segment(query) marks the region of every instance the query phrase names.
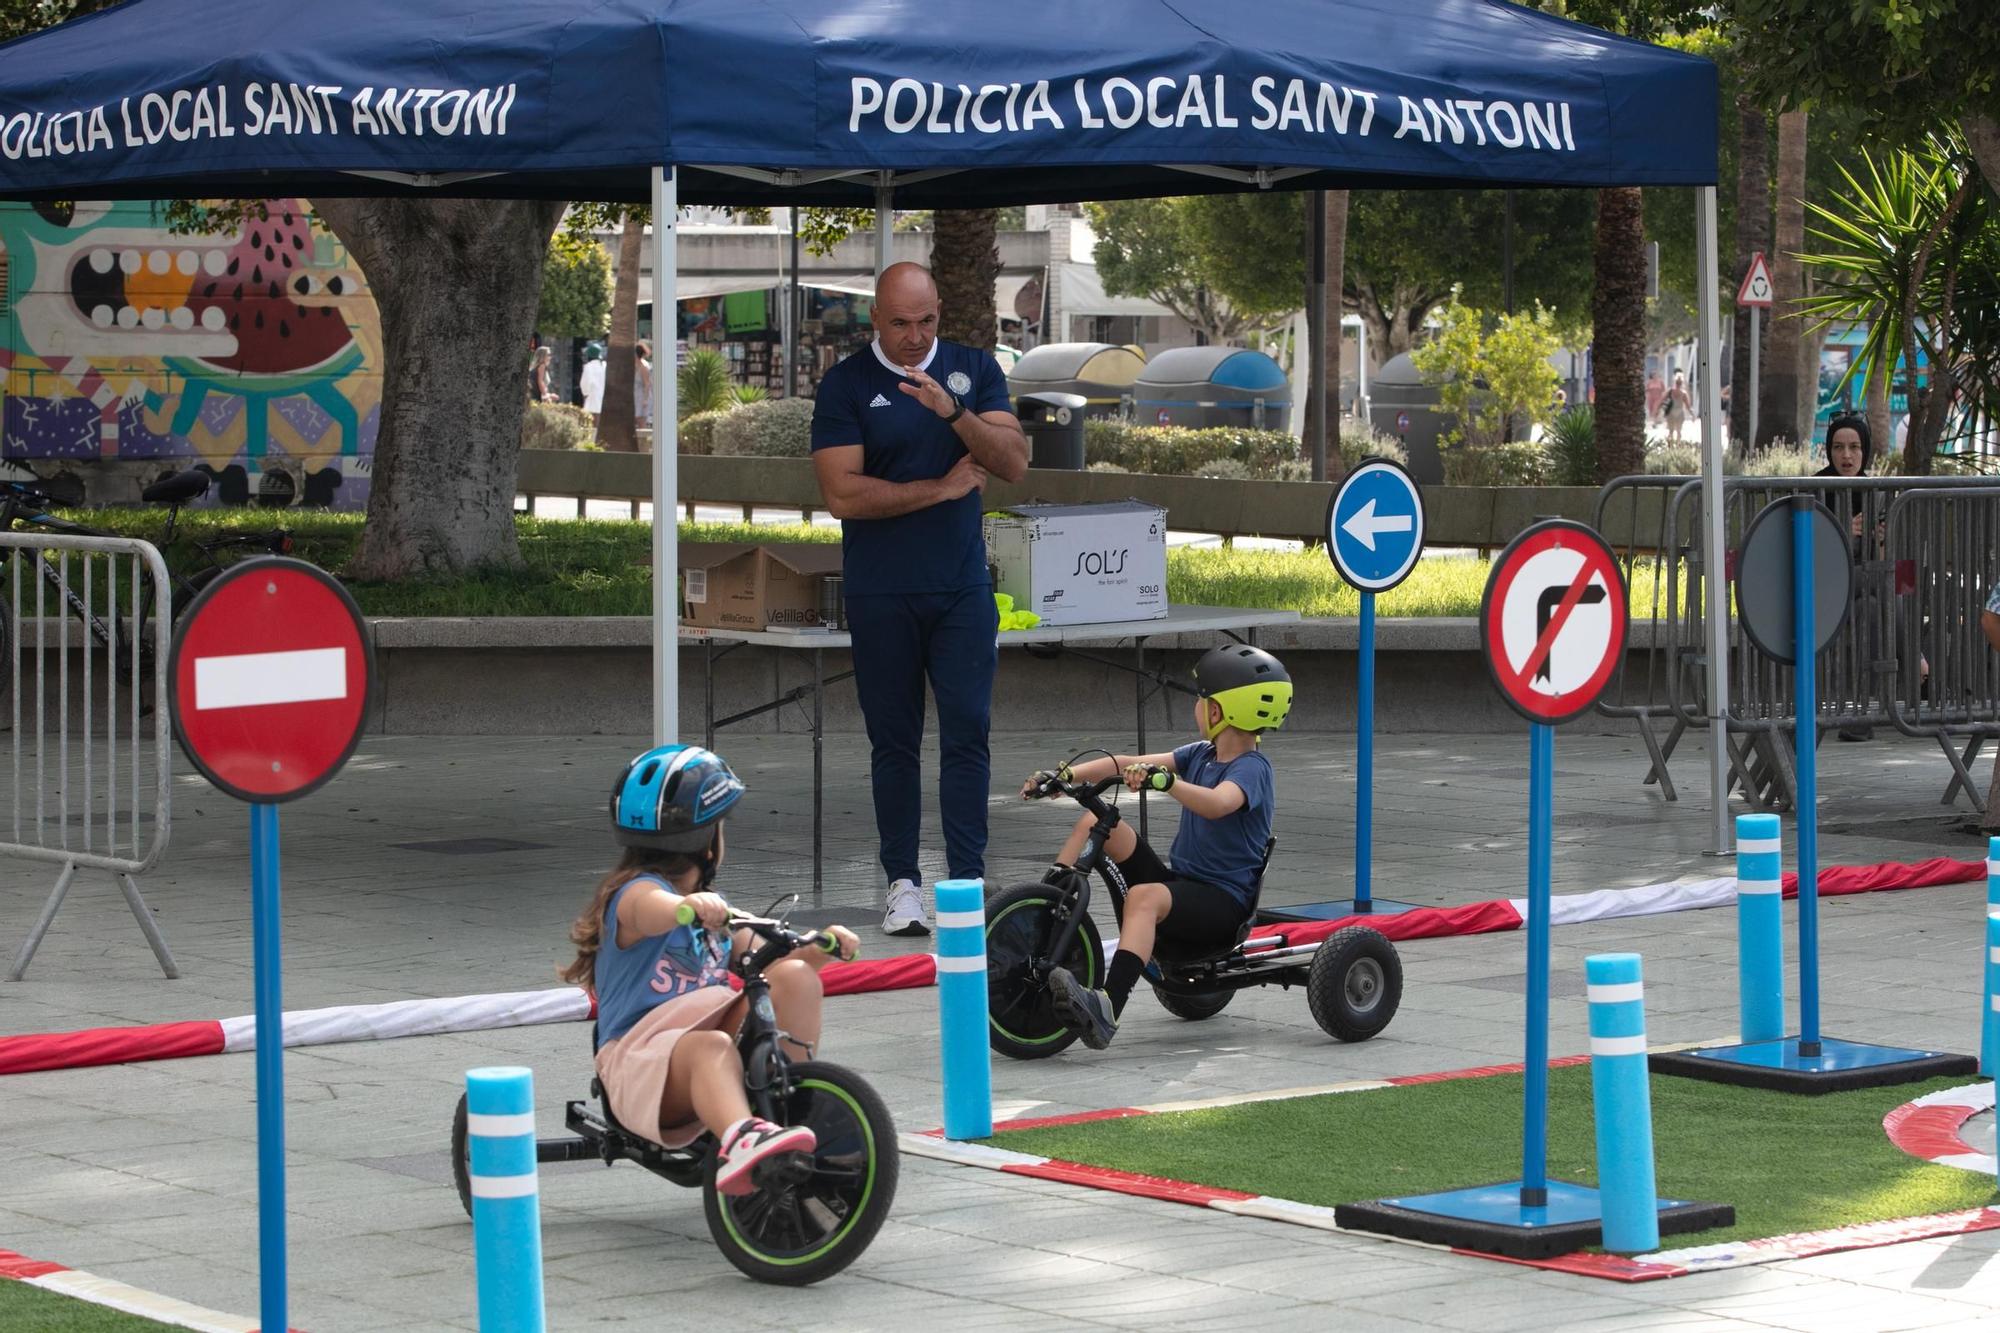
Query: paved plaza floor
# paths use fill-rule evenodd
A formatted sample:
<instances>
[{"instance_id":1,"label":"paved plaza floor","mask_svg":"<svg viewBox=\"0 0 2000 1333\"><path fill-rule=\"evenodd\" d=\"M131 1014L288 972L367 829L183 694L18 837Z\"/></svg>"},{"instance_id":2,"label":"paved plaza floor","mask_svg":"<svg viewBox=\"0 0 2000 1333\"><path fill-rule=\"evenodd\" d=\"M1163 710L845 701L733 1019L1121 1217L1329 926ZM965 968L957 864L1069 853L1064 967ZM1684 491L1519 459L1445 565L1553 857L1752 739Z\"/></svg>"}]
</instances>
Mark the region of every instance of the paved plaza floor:
<instances>
[{"instance_id":1,"label":"paved plaza floor","mask_svg":"<svg viewBox=\"0 0 2000 1333\"><path fill-rule=\"evenodd\" d=\"M709 1243L698 1198L629 1166L544 1168L542 1210L550 1327L775 1328L1519 1329L1732 1327L1812 1330L1994 1327L2000 1311L2000 1232L1624 1286L906 1157L895 1212L873 1247L846 1275L804 1292L759 1287L736 1275ZM295 1008L555 986L567 926L611 857L602 812L613 775L641 737L368 739L340 780L284 812L285 1003ZM562 1101L586 1092L589 1029L564 1025L292 1050L286 1058L292 1324L319 1333L475 1327L472 1233L449 1182L448 1124L465 1068L500 1063L534 1068L542 1132L559 1133ZM0 1078L0 1246L245 1316L258 1309L253 1058L241 1054ZM1139 996L1111 1050L993 1067L999 1112L1045 1114L1461 1068L1521 1058L1523 938L1519 933L1406 943L1403 1009L1380 1039L1343 1047L1320 1034L1299 991L1251 990L1213 1021L1188 1025ZM252 1009L246 811L188 775L176 789L171 850L144 885L185 975L165 982L109 880L84 872L24 983L0 986L0 1034L234 1016ZM1467 903L1525 892L1527 737L1384 737L1378 752L1376 893L1425 904ZM1823 907L1826 1031L1855 1039L1976 1049L1984 889L1976 884L1828 900ZM1732 873L1733 863L1703 856L1709 822L1698 746L1682 750L1677 806L1644 787L1637 737L1568 729L1559 736L1555 884L1558 893ZM1712 1039L1735 1030L1734 913L1707 911L1561 927L1554 933L1553 1055L1586 1049L1581 959L1611 948L1645 955L1649 1035L1657 1043ZM1946 770L1933 747L1889 739L1822 750L1822 854L1828 864L1980 856L1984 845L1937 803ZM1352 854L1352 738L1285 734L1268 747L1280 775L1279 849L1265 891L1271 903L1346 895ZM722 886L746 906L810 885L809 748L803 736L734 739L723 748L748 781ZM905 1130L939 1123L935 990L921 989L830 1000L825 1054L868 1073ZM826 908L871 916L879 894L864 742L828 737ZM1044 865L1071 815L994 797L991 879L1028 878ZM53 879L46 867L13 862L0 898L0 947L10 955ZM1076 748L1078 737L1012 736L996 742L996 792Z\"/></svg>"}]
</instances>

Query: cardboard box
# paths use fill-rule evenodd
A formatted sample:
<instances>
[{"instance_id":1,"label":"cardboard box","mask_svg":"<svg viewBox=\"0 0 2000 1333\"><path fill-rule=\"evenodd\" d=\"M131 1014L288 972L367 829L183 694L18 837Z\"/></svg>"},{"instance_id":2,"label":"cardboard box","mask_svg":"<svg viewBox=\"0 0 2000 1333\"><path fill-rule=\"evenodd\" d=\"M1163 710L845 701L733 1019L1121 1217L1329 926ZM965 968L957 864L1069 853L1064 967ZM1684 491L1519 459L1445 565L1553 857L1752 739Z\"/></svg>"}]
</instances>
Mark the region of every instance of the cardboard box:
<instances>
[{"instance_id":1,"label":"cardboard box","mask_svg":"<svg viewBox=\"0 0 2000 1333\"><path fill-rule=\"evenodd\" d=\"M679 545L681 623L699 627L756 630L813 627L822 625L822 585L827 577L841 574L843 549L837 543L770 543L766 544L695 542Z\"/></svg>"},{"instance_id":2,"label":"cardboard box","mask_svg":"<svg viewBox=\"0 0 2000 1333\"><path fill-rule=\"evenodd\" d=\"M1014 596L1016 608L1033 612L1051 626L1159 619L1167 616L1165 510L1151 504L1130 500L1103 504L1029 504L985 515L985 531L989 560L998 569L996 591Z\"/></svg>"}]
</instances>

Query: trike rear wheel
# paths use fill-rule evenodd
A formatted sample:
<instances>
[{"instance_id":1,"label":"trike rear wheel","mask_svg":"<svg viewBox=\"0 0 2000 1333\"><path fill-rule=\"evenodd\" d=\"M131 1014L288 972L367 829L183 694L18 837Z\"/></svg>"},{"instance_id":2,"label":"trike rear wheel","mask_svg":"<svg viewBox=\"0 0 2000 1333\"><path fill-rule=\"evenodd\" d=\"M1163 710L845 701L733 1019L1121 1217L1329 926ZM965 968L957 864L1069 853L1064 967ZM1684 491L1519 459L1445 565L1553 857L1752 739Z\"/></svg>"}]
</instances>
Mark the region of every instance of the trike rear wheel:
<instances>
[{"instance_id":1,"label":"trike rear wheel","mask_svg":"<svg viewBox=\"0 0 2000 1333\"><path fill-rule=\"evenodd\" d=\"M1323 943L1313 959L1307 979L1307 995L1312 1016L1325 1032L1343 1042L1368 1040L1384 1030L1399 1007L1402 984L1400 958L1391 941L1370 927L1352 926L1340 930Z\"/></svg>"},{"instance_id":2,"label":"trike rear wheel","mask_svg":"<svg viewBox=\"0 0 2000 1333\"><path fill-rule=\"evenodd\" d=\"M1105 971L1102 945L1094 923L1085 915L1060 959L1049 957L1063 898L1060 888L1040 882L1015 885L994 896L987 905L987 970L989 994L989 1042L993 1050L1013 1059L1042 1059L1066 1049L1078 1037L1056 1014L1047 986L1048 970L1057 965L1066 967L1087 988L1101 987Z\"/></svg>"},{"instance_id":3,"label":"trike rear wheel","mask_svg":"<svg viewBox=\"0 0 2000 1333\"><path fill-rule=\"evenodd\" d=\"M461 1203L469 1218L472 1214L473 1208L469 1168L469 1125L467 1096L462 1093L456 1105L452 1124L451 1145L453 1179Z\"/></svg>"},{"instance_id":4,"label":"trike rear wheel","mask_svg":"<svg viewBox=\"0 0 2000 1333\"><path fill-rule=\"evenodd\" d=\"M778 1117L785 1124L811 1127L818 1145L800 1161L772 1160L769 1173L749 1195L723 1196L715 1190L716 1158L710 1155L704 1187L704 1210L713 1239L732 1264L754 1280L799 1287L840 1272L869 1246L893 1204L899 1173L899 1153L893 1121L878 1095L859 1075L839 1065L808 1060L791 1066L792 1090Z\"/></svg>"},{"instance_id":5,"label":"trike rear wheel","mask_svg":"<svg viewBox=\"0 0 2000 1333\"><path fill-rule=\"evenodd\" d=\"M1163 1007L1173 1015L1187 1021L1200 1021L1213 1017L1229 1005L1236 993L1232 990L1220 990L1191 995L1174 993L1156 987L1155 992Z\"/></svg>"}]
</instances>

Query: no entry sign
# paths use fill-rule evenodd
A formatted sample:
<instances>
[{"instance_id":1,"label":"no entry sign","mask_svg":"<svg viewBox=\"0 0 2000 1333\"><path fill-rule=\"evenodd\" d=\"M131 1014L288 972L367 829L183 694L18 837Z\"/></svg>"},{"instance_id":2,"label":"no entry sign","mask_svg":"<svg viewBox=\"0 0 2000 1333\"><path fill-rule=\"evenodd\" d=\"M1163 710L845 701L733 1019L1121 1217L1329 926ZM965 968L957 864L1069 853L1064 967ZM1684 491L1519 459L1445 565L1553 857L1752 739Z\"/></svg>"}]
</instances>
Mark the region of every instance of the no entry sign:
<instances>
[{"instance_id":1,"label":"no entry sign","mask_svg":"<svg viewBox=\"0 0 2000 1333\"><path fill-rule=\"evenodd\" d=\"M1481 607L1481 641L1491 674L1506 701L1531 722L1553 725L1581 715L1597 701L1624 653L1627 631L1627 594L1613 554L1594 529L1568 520L1550 520L1528 528L1503 551L1490 574Z\"/></svg>"},{"instance_id":2,"label":"no entry sign","mask_svg":"<svg viewBox=\"0 0 2000 1333\"><path fill-rule=\"evenodd\" d=\"M350 756L364 728L373 663L369 632L353 599L331 575L301 560L270 558L239 563L214 580L190 605L173 642L168 671L173 725L180 746L201 773L224 792L251 803L276 803L304 796L331 778Z\"/></svg>"}]
</instances>

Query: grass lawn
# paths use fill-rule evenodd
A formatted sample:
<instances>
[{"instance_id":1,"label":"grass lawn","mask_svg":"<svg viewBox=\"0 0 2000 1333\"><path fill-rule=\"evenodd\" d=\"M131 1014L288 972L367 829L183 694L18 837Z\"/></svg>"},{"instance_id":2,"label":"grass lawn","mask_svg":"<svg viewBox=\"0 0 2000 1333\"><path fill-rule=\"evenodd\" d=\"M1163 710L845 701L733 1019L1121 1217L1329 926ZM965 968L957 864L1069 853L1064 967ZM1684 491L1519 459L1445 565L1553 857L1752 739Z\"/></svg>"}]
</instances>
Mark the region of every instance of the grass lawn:
<instances>
[{"instance_id":1,"label":"grass lawn","mask_svg":"<svg viewBox=\"0 0 2000 1333\"><path fill-rule=\"evenodd\" d=\"M11 1333L143 1333L147 1330L169 1330L174 1326L116 1311L16 1281L0 1278L0 1327Z\"/></svg>"},{"instance_id":2,"label":"grass lawn","mask_svg":"<svg viewBox=\"0 0 2000 1333\"><path fill-rule=\"evenodd\" d=\"M349 583L364 613L373 616L639 616L651 614L650 525L621 520L519 518L515 519L523 567L445 582ZM1307 618L1356 616L1359 596L1338 578L1324 552L1174 548L1168 556L1168 593L1172 603L1297 610ZM189 539L282 526L293 535L296 555L339 573L360 539L362 519L359 514L257 510L199 510L183 515L182 532ZM1377 613L1384 618L1476 616L1490 563L1466 555L1422 560L1406 583L1378 598ZM838 530L826 526L682 522L681 541L838 541ZM74 512L68 516L101 528L158 541L165 516L153 509L111 509ZM1635 620L1655 616L1653 566L1636 567L1629 602ZM200 559L185 547L168 559Z\"/></svg>"},{"instance_id":3,"label":"grass lawn","mask_svg":"<svg viewBox=\"0 0 2000 1333\"><path fill-rule=\"evenodd\" d=\"M1008 1149L1321 1205L1433 1192L1520 1178L1522 1076L1506 1075L1008 1132L988 1141ZM1651 1079L1658 1189L1662 1197L1733 1204L1736 1226L1664 1239L1665 1247L1693 1246L1990 1205L1997 1201L1993 1177L1922 1162L1891 1145L1881 1125L1889 1110L1928 1092L1965 1084L1962 1076L1918 1084L1809 1097L1727 1087L1683 1078ZM1549 1177L1595 1185L1590 1073L1586 1064L1550 1072Z\"/></svg>"}]
</instances>

